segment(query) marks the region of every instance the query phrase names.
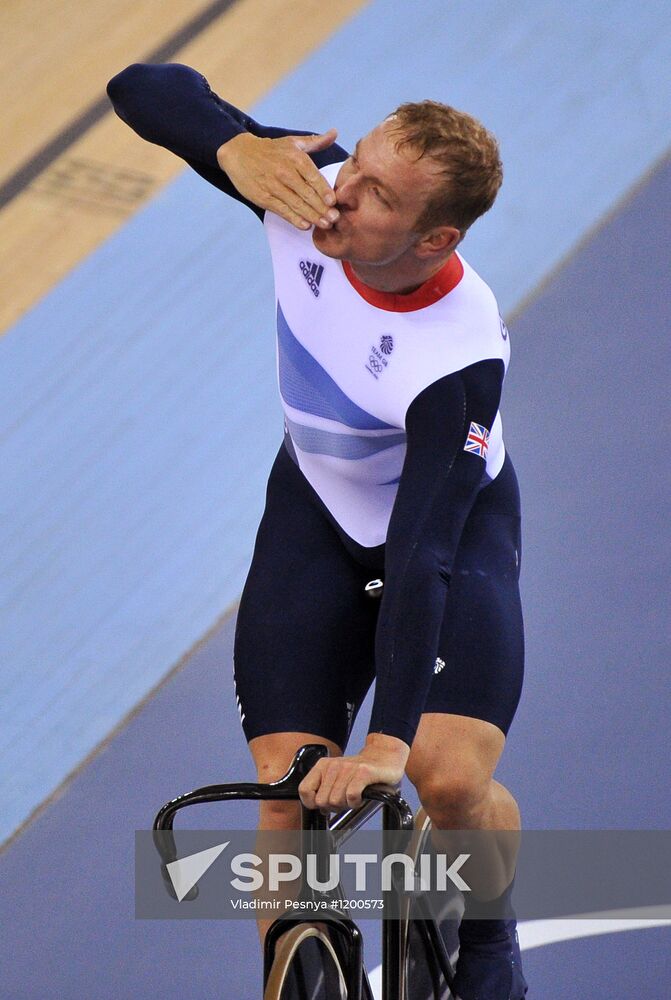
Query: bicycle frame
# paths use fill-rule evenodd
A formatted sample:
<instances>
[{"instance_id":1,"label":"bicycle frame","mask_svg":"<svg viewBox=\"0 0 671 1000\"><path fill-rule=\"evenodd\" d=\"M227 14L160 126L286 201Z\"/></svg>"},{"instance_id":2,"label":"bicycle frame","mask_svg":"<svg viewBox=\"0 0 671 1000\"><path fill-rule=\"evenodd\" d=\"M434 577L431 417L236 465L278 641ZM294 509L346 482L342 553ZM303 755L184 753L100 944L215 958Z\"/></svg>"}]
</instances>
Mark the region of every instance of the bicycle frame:
<instances>
[{"instance_id":1,"label":"bicycle frame","mask_svg":"<svg viewBox=\"0 0 671 1000\"><path fill-rule=\"evenodd\" d=\"M172 834L174 818L179 811L188 806L212 802L243 800L298 800L298 785L319 760L328 755L328 749L322 744L306 744L298 750L287 773L277 781L265 784L247 782L209 785L179 796L163 805L154 820L154 842L163 863L162 871L169 893L174 894L164 866L177 859L175 840ZM414 827L412 810L395 788L383 785L372 785L363 790L363 805L336 814L330 821L317 810L310 810L301 804L302 827L304 831L330 831L335 850L376 813L381 809L383 834L389 831L411 831ZM401 919L385 919L383 923L382 952L382 1000L396 1000L405 995L405 973ZM361 1000L364 977L368 996L372 996L363 965L363 947L361 934L355 922L335 909L322 911L324 918L335 917L328 924L345 942L347 947L347 977L348 999ZM264 952L264 984L274 958L276 942L289 925L304 922L314 922L314 918L287 914L280 917L273 923L266 936ZM428 915L419 922L423 933L428 936L448 985L452 979L451 964L435 921ZM186 898L195 898L198 887L194 888Z\"/></svg>"}]
</instances>

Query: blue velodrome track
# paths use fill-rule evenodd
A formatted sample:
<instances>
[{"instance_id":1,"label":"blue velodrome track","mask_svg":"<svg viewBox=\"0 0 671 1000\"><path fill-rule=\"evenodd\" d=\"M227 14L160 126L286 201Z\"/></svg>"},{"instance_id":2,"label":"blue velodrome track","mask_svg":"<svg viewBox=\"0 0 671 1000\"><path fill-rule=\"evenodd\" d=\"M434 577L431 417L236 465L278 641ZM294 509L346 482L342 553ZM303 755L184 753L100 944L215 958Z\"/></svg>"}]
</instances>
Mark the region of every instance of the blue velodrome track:
<instances>
[{"instance_id":1,"label":"blue velodrome track","mask_svg":"<svg viewBox=\"0 0 671 1000\"><path fill-rule=\"evenodd\" d=\"M133 829L148 827L156 806L179 791L204 783L253 776L231 691L232 606L240 590L280 426L274 386L270 271L260 228L252 217L186 173L0 339L0 463L10 474L0 483L2 724L0 769L5 805L0 836L8 837L104 739L106 743L0 857L3 969L0 995L15 999L41 997L211 996L226 976L226 996L258 997L258 973L239 959L256 954L253 924L150 923L133 920ZM524 506L523 594L527 632L527 676L523 698L498 775L517 794L527 828L670 828L669 753L668 532L662 515L670 493L662 436L668 424L668 235L671 191L668 18L662 4L595 4L417 4L410 32L399 30L407 5L380 1L370 5L253 110L261 120L318 129L337 123L346 146L400 100L435 95L482 116L501 137L507 174L500 205L469 239L463 251L491 283L511 321L512 359L503 406L506 440L521 478ZM658 927L534 947L525 957L535 998L638 996L659 1000L671 996L671 928ZM198 642L185 663L129 720L128 715ZM253 823L252 809L239 808L235 824Z\"/></svg>"}]
</instances>

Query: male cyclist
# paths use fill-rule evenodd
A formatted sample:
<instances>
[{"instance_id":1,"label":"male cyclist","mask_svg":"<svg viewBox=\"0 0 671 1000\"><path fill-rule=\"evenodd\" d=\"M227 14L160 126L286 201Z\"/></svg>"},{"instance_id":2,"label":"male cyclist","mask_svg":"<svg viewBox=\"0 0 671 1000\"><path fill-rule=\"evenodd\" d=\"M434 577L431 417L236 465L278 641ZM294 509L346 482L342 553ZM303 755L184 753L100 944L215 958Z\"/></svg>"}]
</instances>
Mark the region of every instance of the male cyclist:
<instances>
[{"instance_id":1,"label":"male cyclist","mask_svg":"<svg viewBox=\"0 0 671 1000\"><path fill-rule=\"evenodd\" d=\"M299 791L305 805L326 810L356 805L366 784L398 782L406 772L436 829L519 830L520 819L516 800L493 776L523 685L524 646L519 590L520 510L516 475L503 443L499 403L511 346L493 294L457 250L471 224L492 206L503 177L498 148L492 135L471 116L434 101L403 105L360 140L351 156L335 143L335 130L317 136L262 126L214 94L203 76L183 65L132 65L107 85L116 113L141 136L173 151L216 187L246 204L264 221L275 271L279 384L285 415L284 439L269 477L266 505L238 615L235 650L235 684L243 727L262 782L280 777L300 744L322 741L331 751L305 778ZM463 920L456 984L462 1000L519 1000L526 993L514 920ZM365 747L343 757L354 718L374 678L375 698ZM262 829L290 829L298 826L297 803L267 802L261 808ZM363 588L375 576L384 580L382 601L371 601Z\"/></svg>"}]
</instances>

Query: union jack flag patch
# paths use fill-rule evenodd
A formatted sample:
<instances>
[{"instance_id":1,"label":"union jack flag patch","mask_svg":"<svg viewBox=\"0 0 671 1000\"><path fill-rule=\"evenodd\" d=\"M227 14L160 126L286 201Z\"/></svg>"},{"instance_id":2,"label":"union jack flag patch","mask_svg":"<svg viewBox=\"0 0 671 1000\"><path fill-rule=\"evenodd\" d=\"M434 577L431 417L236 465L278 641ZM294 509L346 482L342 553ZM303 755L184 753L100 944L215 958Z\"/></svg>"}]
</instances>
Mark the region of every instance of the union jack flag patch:
<instances>
[{"instance_id":1,"label":"union jack flag patch","mask_svg":"<svg viewBox=\"0 0 671 1000\"><path fill-rule=\"evenodd\" d=\"M483 426L473 422L471 422L465 445L464 450L468 452L474 453L485 459L487 454L489 438L489 430Z\"/></svg>"}]
</instances>

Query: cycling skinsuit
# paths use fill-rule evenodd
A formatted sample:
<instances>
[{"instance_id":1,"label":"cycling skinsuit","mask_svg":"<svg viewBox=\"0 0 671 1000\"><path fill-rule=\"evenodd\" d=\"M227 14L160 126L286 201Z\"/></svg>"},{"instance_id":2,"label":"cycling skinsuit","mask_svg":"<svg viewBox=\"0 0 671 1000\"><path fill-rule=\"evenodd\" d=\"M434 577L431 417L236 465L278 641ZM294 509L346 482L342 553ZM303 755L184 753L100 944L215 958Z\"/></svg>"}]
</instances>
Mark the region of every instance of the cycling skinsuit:
<instances>
[{"instance_id":1,"label":"cycling skinsuit","mask_svg":"<svg viewBox=\"0 0 671 1000\"><path fill-rule=\"evenodd\" d=\"M278 381L285 415L284 439L269 477L265 508L238 614L234 659L236 696L247 739L272 732L299 731L328 737L344 749L356 714L374 678L376 687L369 731L390 734L411 743L422 712L454 713L486 720L507 733L518 704L523 679L524 643L518 580L521 554L519 491L513 465L504 448L499 403L510 352L509 337L490 289L457 252L437 274L409 295L384 294L360 284L350 265L322 255L314 245L311 234L244 200L217 164L216 149L243 130L265 138L308 133L262 126L214 94L204 78L189 67L133 65L112 80L107 89L116 111L138 134L175 152L211 183L249 206L263 220L272 252L276 292ZM333 187L346 152L335 145L311 157ZM382 600L371 600L363 588L375 576L385 580Z\"/></svg>"}]
</instances>

